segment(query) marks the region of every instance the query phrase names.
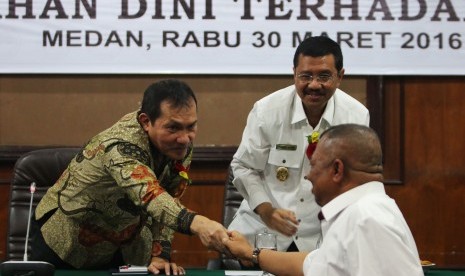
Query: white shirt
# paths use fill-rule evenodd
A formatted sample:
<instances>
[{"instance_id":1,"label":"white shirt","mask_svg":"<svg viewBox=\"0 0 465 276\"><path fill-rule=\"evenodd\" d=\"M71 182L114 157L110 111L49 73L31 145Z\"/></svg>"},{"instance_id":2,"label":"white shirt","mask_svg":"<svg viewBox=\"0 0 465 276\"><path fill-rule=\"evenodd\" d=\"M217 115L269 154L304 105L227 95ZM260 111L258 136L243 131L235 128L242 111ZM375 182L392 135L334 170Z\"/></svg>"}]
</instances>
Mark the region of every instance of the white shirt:
<instances>
[{"instance_id":1,"label":"white shirt","mask_svg":"<svg viewBox=\"0 0 465 276\"><path fill-rule=\"evenodd\" d=\"M305 275L320 276L374 276L424 276L415 242L408 226L401 212L393 199L387 196L382 182L369 182L352 189L340 195L321 208L324 218L321 222L323 240L320 248L308 254L304 262L303 269Z\"/></svg>"},{"instance_id":2,"label":"white shirt","mask_svg":"<svg viewBox=\"0 0 465 276\"><path fill-rule=\"evenodd\" d=\"M235 178L233 183L245 199L242 203L233 221L229 226L229 230L236 230L245 235L253 245L255 235L266 227L257 214L252 211L260 204L264 202L271 202L274 207L286 209L294 211L300 223L296 235L292 237L287 237L278 233L278 250L282 251L287 249L294 240L300 251L310 251L314 249L320 233L320 225L317 215L320 208L315 202L311 192L312 186L310 182L304 178L310 168L309 160L305 155L305 151L308 144L306 136L310 135L314 130L321 132L333 125L348 123L369 124L369 112L361 103L344 92L338 89L328 102L319 124L313 129L309 124L304 111L301 99L292 85L271 94L256 102L248 117L241 142L231 164ZM276 176L276 169L281 166L286 167L289 175L286 181L279 181ZM284 150L277 149L276 144L290 145L296 149Z\"/></svg>"}]
</instances>

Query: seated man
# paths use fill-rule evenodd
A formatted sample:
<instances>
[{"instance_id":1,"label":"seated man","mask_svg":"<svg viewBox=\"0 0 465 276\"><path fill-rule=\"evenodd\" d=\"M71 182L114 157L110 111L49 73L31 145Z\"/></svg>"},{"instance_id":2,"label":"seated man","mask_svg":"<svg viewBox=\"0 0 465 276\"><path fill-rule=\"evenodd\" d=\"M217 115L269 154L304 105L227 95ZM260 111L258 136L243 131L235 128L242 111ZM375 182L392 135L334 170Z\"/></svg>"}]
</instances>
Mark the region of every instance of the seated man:
<instances>
[{"instance_id":1,"label":"seated man","mask_svg":"<svg viewBox=\"0 0 465 276\"><path fill-rule=\"evenodd\" d=\"M313 183L312 192L318 205L323 206L318 216L321 221L322 236L319 248L309 253L299 252L282 252L254 249L241 234L235 231L229 233L230 238L223 241L235 257L247 262L254 262L264 270L277 275L359 275L423 276L423 274L415 242L407 224L395 201L386 195L383 184L382 152L380 142L375 132L366 126L351 124L344 124L330 128L322 134L311 160L311 169L306 178Z\"/></svg>"}]
</instances>

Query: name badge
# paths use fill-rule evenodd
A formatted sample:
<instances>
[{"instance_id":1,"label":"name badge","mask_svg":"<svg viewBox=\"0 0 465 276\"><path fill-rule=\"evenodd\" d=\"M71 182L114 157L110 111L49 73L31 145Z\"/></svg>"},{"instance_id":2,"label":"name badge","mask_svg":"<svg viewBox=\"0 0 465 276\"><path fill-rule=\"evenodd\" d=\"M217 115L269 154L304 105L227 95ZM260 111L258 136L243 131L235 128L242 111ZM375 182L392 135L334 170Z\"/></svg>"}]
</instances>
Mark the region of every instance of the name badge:
<instances>
[{"instance_id":1,"label":"name badge","mask_svg":"<svg viewBox=\"0 0 465 276\"><path fill-rule=\"evenodd\" d=\"M297 145L287 144L277 144L276 147L277 150L281 150L294 151L297 149Z\"/></svg>"}]
</instances>

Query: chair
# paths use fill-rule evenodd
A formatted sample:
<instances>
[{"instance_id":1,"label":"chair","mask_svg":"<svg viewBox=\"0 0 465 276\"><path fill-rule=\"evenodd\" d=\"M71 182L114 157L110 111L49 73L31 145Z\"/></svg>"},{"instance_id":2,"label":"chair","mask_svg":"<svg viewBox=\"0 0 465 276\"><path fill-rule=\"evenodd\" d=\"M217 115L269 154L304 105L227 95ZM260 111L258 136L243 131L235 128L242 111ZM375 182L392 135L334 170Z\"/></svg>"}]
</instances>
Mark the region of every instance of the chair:
<instances>
[{"instance_id":1,"label":"chair","mask_svg":"<svg viewBox=\"0 0 465 276\"><path fill-rule=\"evenodd\" d=\"M9 214L8 229L6 245L6 260L18 261L23 260L25 241L29 212L30 196L31 198L30 187L32 182L36 182L36 189L33 200L33 211L37 204L46 192L49 187L53 185L60 176L74 156L79 152L79 148L53 148L31 151L21 156L17 161L15 165L10 189L9 206ZM30 247L27 251L30 252Z\"/></svg>"},{"instance_id":2,"label":"chair","mask_svg":"<svg viewBox=\"0 0 465 276\"><path fill-rule=\"evenodd\" d=\"M225 184L224 195L223 217L222 224L227 228L233 220L234 216L238 209L243 199L242 195L238 192L236 188L233 184L234 177L233 172L231 167L228 168L228 173ZM207 270L216 270L220 269L229 270L241 270L241 266L237 260L228 258L222 254L219 259L215 259L209 260L207 266Z\"/></svg>"},{"instance_id":3,"label":"chair","mask_svg":"<svg viewBox=\"0 0 465 276\"><path fill-rule=\"evenodd\" d=\"M225 185L224 197L223 218L223 222L222 220L223 225L227 228L232 221L243 199L242 195L241 195L233 184L234 177L233 172L231 167L228 168L228 174Z\"/></svg>"}]
</instances>

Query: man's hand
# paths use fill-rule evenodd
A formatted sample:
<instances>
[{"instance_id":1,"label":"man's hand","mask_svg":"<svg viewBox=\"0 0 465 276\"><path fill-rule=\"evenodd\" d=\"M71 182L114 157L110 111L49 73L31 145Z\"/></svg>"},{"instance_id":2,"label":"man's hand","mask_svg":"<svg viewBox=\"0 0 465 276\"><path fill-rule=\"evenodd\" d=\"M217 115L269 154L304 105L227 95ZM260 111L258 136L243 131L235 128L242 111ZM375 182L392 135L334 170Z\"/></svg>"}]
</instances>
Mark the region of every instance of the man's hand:
<instances>
[{"instance_id":1,"label":"man's hand","mask_svg":"<svg viewBox=\"0 0 465 276\"><path fill-rule=\"evenodd\" d=\"M224 239L223 242L232 255L240 260L244 265L249 266L253 266L252 259L253 248L246 239L243 235L236 231L228 231L229 238Z\"/></svg>"},{"instance_id":2,"label":"man's hand","mask_svg":"<svg viewBox=\"0 0 465 276\"><path fill-rule=\"evenodd\" d=\"M171 263L164 259L157 257L152 257L151 263L150 263L148 267L148 271L155 275L159 275L162 270L167 275L171 275L171 270L173 274L174 275L184 275L186 274L184 268L180 266L177 266L176 263Z\"/></svg>"},{"instance_id":3,"label":"man's hand","mask_svg":"<svg viewBox=\"0 0 465 276\"><path fill-rule=\"evenodd\" d=\"M299 223L296 218L294 212L284 209L274 208L268 201L257 206L255 210L256 213L259 214L262 220L269 228L277 231L284 235L289 236L294 235L297 231L297 226Z\"/></svg>"},{"instance_id":4,"label":"man's hand","mask_svg":"<svg viewBox=\"0 0 465 276\"><path fill-rule=\"evenodd\" d=\"M226 249L223 243L223 239L228 238L227 232L224 226L217 222L200 215L196 215L194 218L192 223L190 227L192 232L199 237L203 245L209 248L214 249L220 252L224 253L229 254Z\"/></svg>"}]
</instances>

